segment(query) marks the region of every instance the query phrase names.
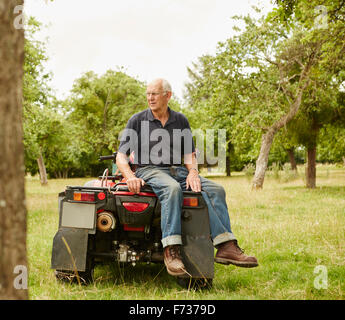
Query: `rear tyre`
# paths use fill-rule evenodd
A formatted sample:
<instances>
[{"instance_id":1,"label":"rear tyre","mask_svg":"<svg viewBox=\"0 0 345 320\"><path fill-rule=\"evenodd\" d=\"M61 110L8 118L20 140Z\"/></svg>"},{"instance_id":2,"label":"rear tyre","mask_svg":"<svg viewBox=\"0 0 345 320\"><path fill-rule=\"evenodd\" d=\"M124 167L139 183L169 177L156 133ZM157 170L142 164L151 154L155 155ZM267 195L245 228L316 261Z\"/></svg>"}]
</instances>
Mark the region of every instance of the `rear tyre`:
<instances>
[{"instance_id":1,"label":"rear tyre","mask_svg":"<svg viewBox=\"0 0 345 320\"><path fill-rule=\"evenodd\" d=\"M62 282L75 283L79 283L79 282L83 285L87 285L93 282L94 280L94 261L92 258L88 258L86 262L86 266L85 271L78 271L76 272L68 270L56 270L55 273L56 279ZM78 277L79 277L79 281L78 281Z\"/></svg>"}]
</instances>

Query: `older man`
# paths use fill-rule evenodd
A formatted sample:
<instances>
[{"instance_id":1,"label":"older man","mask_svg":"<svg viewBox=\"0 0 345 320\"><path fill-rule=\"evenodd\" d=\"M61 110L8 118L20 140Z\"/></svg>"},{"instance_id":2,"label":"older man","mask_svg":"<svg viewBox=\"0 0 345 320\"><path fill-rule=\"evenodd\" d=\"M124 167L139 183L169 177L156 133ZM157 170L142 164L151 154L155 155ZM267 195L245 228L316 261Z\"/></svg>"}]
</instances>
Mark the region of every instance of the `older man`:
<instances>
[{"instance_id":1,"label":"older man","mask_svg":"<svg viewBox=\"0 0 345 320\"><path fill-rule=\"evenodd\" d=\"M128 122L119 149L116 163L119 169L127 180L128 187L131 192L139 193L141 187L146 183L151 186L161 203L161 218L162 240L164 251L164 260L168 273L174 276L183 275L186 271L180 255L180 248L182 244L181 231L181 215L183 196L183 190L190 189L195 192L201 192L208 207L211 233L214 246L218 249L216 254L215 261L224 264L231 264L243 267L254 267L258 265L257 259L244 254L231 230L229 216L223 187L199 175L193 139L187 118L181 113L172 110L167 106L172 94L171 85L165 79L156 79L147 86L147 99L149 108L132 116ZM134 175L128 164L127 157L135 149L135 162L138 166Z\"/></svg>"}]
</instances>

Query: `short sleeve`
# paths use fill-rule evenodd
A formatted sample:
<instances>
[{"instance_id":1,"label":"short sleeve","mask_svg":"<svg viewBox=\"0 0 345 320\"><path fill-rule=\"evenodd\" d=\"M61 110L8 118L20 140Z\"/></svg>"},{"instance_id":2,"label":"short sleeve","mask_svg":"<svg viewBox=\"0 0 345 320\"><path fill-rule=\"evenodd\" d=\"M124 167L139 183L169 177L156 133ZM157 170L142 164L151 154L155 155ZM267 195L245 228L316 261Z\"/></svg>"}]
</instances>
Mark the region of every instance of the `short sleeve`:
<instances>
[{"instance_id":1,"label":"short sleeve","mask_svg":"<svg viewBox=\"0 0 345 320\"><path fill-rule=\"evenodd\" d=\"M120 134L119 136L120 144L118 151L119 152L127 155L128 156L134 151L137 155L138 143L138 135L137 122L134 116L133 117L129 119L125 128Z\"/></svg>"}]
</instances>

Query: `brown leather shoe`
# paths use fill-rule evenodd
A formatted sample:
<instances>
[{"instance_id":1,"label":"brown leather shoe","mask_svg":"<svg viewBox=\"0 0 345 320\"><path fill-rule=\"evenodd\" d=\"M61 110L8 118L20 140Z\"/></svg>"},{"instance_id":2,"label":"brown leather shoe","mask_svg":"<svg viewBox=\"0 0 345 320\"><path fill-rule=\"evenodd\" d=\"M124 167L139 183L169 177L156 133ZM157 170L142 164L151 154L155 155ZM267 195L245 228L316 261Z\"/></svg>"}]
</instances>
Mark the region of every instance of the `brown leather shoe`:
<instances>
[{"instance_id":1,"label":"brown leather shoe","mask_svg":"<svg viewBox=\"0 0 345 320\"><path fill-rule=\"evenodd\" d=\"M231 264L241 267L245 267L249 268L258 266L258 262L256 258L252 256L248 256L243 253L244 252L238 245L236 240L233 240L222 243L218 246L218 250L216 254L215 260L217 263L226 264L226 265Z\"/></svg>"},{"instance_id":2,"label":"brown leather shoe","mask_svg":"<svg viewBox=\"0 0 345 320\"><path fill-rule=\"evenodd\" d=\"M185 266L184 265L181 258L180 251L180 246L178 245L171 245L173 246L168 246L164 248L164 262L166 266L167 270L170 275L177 276L181 276L185 274L186 274Z\"/></svg>"}]
</instances>

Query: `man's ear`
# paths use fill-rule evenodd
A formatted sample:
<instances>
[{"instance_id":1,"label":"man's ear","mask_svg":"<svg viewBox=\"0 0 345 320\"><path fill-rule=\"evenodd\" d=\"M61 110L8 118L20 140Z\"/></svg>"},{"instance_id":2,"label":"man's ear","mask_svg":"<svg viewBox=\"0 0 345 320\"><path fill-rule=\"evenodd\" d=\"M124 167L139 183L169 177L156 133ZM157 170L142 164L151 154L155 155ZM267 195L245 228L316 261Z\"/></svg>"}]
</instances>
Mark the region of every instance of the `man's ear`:
<instances>
[{"instance_id":1,"label":"man's ear","mask_svg":"<svg viewBox=\"0 0 345 320\"><path fill-rule=\"evenodd\" d=\"M171 91L167 91L167 95L166 93L168 100L170 100L172 96L172 92Z\"/></svg>"}]
</instances>

